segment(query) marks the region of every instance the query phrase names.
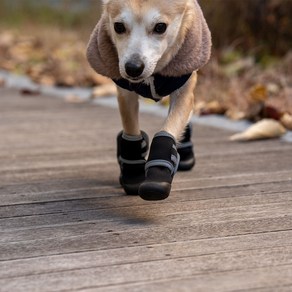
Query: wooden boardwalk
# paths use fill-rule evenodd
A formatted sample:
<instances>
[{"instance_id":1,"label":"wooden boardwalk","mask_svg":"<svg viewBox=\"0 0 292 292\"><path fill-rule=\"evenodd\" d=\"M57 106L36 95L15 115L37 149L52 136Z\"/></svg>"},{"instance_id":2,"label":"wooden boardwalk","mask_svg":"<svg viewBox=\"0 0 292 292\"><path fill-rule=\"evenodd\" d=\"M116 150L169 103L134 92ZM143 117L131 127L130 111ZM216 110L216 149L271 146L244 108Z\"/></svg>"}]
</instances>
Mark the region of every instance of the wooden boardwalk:
<instances>
[{"instance_id":1,"label":"wooden boardwalk","mask_svg":"<svg viewBox=\"0 0 292 292\"><path fill-rule=\"evenodd\" d=\"M197 167L191 172L177 174L171 195L167 200L159 202L146 202L137 197L125 196L118 184L118 168L115 156L115 137L121 126L117 110L86 104L69 104L60 99L43 96L20 96L17 92L1 88L0 93L0 291L215 291L292 291L292 144L276 140L248 143L228 143L229 132L203 126L196 126L194 135L197 157ZM142 114L141 121L144 130L151 135L162 125L161 118Z\"/></svg>"}]
</instances>

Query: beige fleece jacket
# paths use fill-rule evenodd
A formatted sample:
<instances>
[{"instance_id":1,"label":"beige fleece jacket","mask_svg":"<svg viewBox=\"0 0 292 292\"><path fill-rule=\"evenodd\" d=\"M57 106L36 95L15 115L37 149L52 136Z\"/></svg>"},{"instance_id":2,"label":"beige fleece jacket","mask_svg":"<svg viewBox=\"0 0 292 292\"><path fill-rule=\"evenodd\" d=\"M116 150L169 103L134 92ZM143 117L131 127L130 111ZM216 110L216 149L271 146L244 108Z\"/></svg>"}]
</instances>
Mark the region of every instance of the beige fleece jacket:
<instances>
[{"instance_id":1,"label":"beige fleece jacket","mask_svg":"<svg viewBox=\"0 0 292 292\"><path fill-rule=\"evenodd\" d=\"M164 76L178 77L196 71L206 64L210 58L211 48L211 35L208 27L200 7L196 0L195 1L195 14L196 16L193 24L191 28L187 33L185 40L175 57L158 73ZM96 72L112 79L120 79L121 77L119 70L119 64L117 52L112 42L108 31L106 25L107 20L105 14L103 14L92 33L87 48L87 57L90 64Z\"/></svg>"}]
</instances>

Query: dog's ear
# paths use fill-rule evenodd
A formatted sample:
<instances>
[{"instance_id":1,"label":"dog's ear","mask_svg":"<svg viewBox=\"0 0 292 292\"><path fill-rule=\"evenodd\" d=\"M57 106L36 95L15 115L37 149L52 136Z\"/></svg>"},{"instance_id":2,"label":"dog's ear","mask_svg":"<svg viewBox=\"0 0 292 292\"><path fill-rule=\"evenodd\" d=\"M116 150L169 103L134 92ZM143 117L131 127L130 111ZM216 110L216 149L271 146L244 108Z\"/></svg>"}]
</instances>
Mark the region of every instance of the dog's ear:
<instances>
[{"instance_id":1,"label":"dog's ear","mask_svg":"<svg viewBox=\"0 0 292 292\"><path fill-rule=\"evenodd\" d=\"M108 29L106 25L106 21L105 16L102 16L91 35L87 48L87 58L89 63L94 70L98 73L112 79L120 79L119 64L117 52L109 36Z\"/></svg>"},{"instance_id":2,"label":"dog's ear","mask_svg":"<svg viewBox=\"0 0 292 292\"><path fill-rule=\"evenodd\" d=\"M180 49L174 58L170 62L161 72L162 75L169 76L181 76L197 70L204 66L208 61L210 57L211 53L211 48L212 44L211 39L211 34L201 9L199 5L196 0L195 0L194 13L194 20L192 25L187 32L185 40Z\"/></svg>"}]
</instances>

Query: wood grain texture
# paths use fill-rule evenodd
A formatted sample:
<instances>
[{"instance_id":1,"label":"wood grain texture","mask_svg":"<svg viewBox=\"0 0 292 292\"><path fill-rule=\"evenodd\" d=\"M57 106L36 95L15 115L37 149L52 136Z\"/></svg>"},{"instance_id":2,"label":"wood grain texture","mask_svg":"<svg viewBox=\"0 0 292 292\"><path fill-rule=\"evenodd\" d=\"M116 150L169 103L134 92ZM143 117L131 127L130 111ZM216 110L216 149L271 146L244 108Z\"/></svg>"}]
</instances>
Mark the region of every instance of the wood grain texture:
<instances>
[{"instance_id":1,"label":"wood grain texture","mask_svg":"<svg viewBox=\"0 0 292 292\"><path fill-rule=\"evenodd\" d=\"M171 196L164 202L146 202L137 197L128 197L124 195L118 183L119 170L115 158L115 138L120 129L120 120L117 110L86 104L69 104L60 99L44 96L25 97L10 89L0 89L0 291L202 291L292 291L292 145L278 140L260 141L252 143L232 143L228 141L229 132L209 127L195 125L194 137L197 161L196 167L192 172L178 173L174 181ZM162 119L141 113L141 126L151 137L162 126Z\"/></svg>"}]
</instances>

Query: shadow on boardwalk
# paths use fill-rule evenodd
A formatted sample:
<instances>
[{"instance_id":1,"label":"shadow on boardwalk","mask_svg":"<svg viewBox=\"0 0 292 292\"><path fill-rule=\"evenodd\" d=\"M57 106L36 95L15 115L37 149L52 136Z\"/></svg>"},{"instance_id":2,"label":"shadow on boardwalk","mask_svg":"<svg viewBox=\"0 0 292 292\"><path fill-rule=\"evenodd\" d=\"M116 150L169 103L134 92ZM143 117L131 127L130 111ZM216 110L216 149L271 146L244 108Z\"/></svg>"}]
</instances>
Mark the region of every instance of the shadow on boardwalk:
<instances>
[{"instance_id":1,"label":"shadow on boardwalk","mask_svg":"<svg viewBox=\"0 0 292 292\"><path fill-rule=\"evenodd\" d=\"M229 132L202 126L195 126L194 137L198 162L194 172L180 173L176 176L170 198L161 202L146 202L137 197L126 197L118 185L118 169L115 156L115 137L121 127L117 110L87 104L75 105L44 96L24 97L11 90L1 89L0 98L0 291L205 291L291 291L292 287L292 145L278 140L239 144L228 142ZM160 118L141 114L142 127L151 135L159 128L162 122Z\"/></svg>"}]
</instances>

